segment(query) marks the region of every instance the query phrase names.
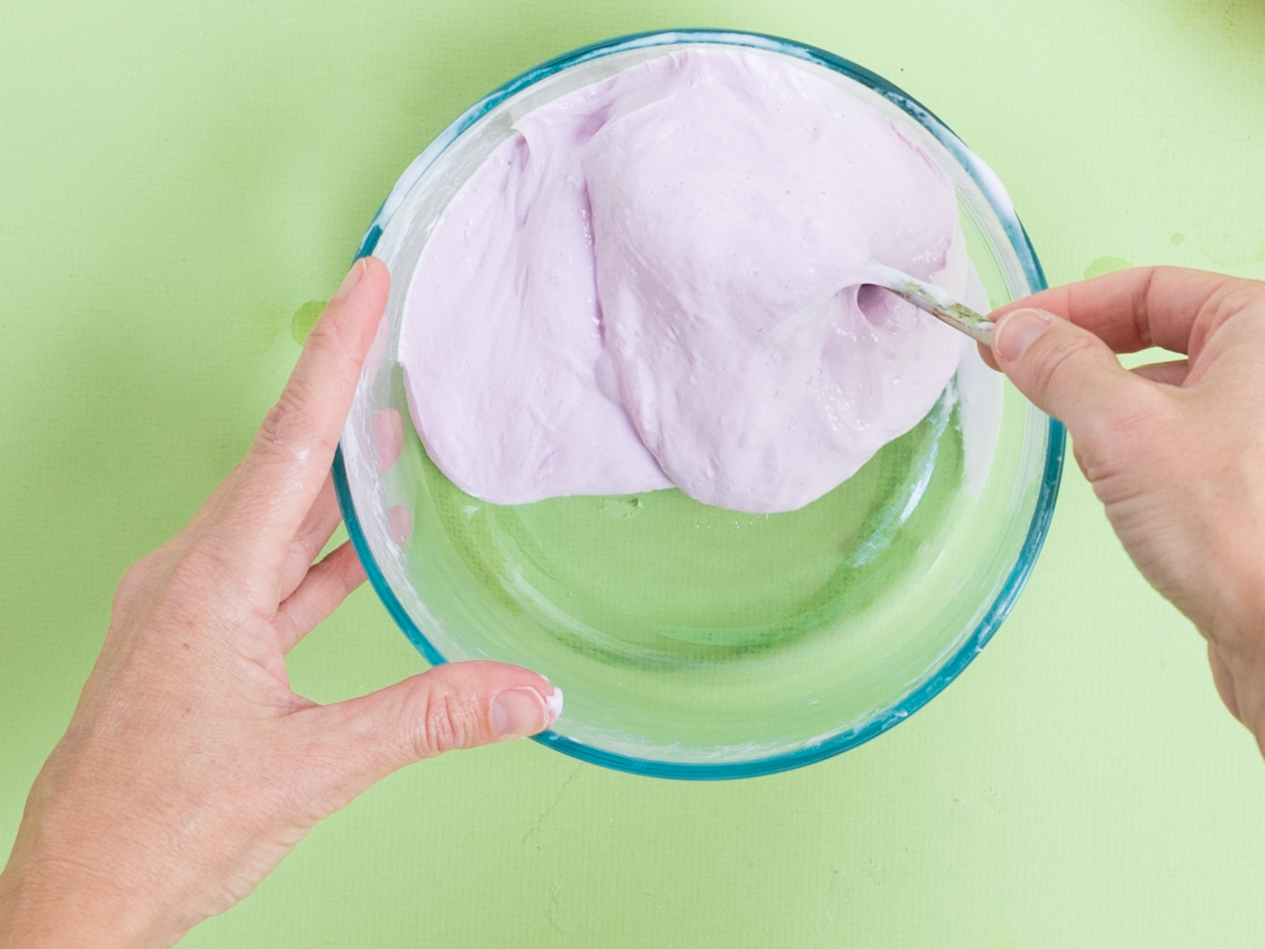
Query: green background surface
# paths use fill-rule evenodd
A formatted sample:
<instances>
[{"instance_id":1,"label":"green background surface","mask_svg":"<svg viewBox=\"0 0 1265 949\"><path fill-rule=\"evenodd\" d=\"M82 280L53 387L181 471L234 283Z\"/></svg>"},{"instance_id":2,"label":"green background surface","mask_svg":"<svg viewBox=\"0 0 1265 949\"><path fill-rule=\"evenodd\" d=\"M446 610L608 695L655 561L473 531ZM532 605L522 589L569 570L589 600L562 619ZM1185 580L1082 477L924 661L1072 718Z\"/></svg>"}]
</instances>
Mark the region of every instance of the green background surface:
<instances>
[{"instance_id":1,"label":"green background surface","mask_svg":"<svg viewBox=\"0 0 1265 949\"><path fill-rule=\"evenodd\" d=\"M724 26L782 34L847 56L896 82L940 114L1005 180L1053 284L1130 263L1175 263L1265 278L1265 13L1257 2L1105 0L988 3L720 0L553 2L179 3L8 3L0 30L0 716L0 845L13 839L28 784L65 725L103 636L113 587L126 566L175 531L242 452L296 357L309 302L332 294L368 220L406 163L449 121L484 92L543 59L612 34L677 26ZM188 947L462 946L585 947L1249 947L1265 942L1265 773L1252 741L1215 699L1199 636L1133 572L1075 466L1070 466L1046 550L1015 610L987 651L940 697L892 733L829 762L780 776L722 784L669 783L599 770L525 742L451 755L396 774L314 831L251 898L188 936ZM393 682L422 666L369 590L362 590L291 655L294 686L317 701L334 700Z\"/></svg>"}]
</instances>

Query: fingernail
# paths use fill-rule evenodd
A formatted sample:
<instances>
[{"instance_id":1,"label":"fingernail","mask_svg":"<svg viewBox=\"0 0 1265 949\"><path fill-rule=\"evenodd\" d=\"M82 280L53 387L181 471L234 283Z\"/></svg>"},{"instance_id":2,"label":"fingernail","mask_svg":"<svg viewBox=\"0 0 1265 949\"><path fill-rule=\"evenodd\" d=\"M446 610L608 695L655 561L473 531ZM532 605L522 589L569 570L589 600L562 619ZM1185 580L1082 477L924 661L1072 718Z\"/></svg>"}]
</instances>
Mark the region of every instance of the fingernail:
<instances>
[{"instance_id":1,"label":"fingernail","mask_svg":"<svg viewBox=\"0 0 1265 949\"><path fill-rule=\"evenodd\" d=\"M559 688L555 686L550 695L545 700L550 716L549 726L552 726L559 718L563 709L564 700L563 691Z\"/></svg>"},{"instance_id":2,"label":"fingernail","mask_svg":"<svg viewBox=\"0 0 1265 949\"><path fill-rule=\"evenodd\" d=\"M1019 309L1006 314L997 325L993 337L993 350L1005 362L1014 362L1021 358L1024 353L1052 324L1053 315L1034 309Z\"/></svg>"},{"instance_id":3,"label":"fingernail","mask_svg":"<svg viewBox=\"0 0 1265 949\"><path fill-rule=\"evenodd\" d=\"M494 697L491 708L491 722L494 733L501 737L523 737L536 734L552 724L552 711L548 702L533 688L523 687L505 690Z\"/></svg>"},{"instance_id":4,"label":"fingernail","mask_svg":"<svg viewBox=\"0 0 1265 949\"><path fill-rule=\"evenodd\" d=\"M350 294L359 282L364 273L365 267L362 259L357 259L345 277L333 299L340 299Z\"/></svg>"}]
</instances>

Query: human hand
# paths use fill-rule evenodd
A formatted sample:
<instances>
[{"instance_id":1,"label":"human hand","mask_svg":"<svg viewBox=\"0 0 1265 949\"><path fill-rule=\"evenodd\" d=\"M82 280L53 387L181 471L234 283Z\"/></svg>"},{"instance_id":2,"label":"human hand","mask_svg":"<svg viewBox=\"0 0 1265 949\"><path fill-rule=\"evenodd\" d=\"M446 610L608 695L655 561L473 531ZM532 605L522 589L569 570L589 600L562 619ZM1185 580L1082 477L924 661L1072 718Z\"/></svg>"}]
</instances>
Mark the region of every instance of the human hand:
<instances>
[{"instance_id":1,"label":"human hand","mask_svg":"<svg viewBox=\"0 0 1265 949\"><path fill-rule=\"evenodd\" d=\"M1126 270L1038 293L998 310L992 350L981 350L988 361L1003 370L1029 399L1068 426L1077 459L1129 555L1148 580L1192 621L1206 638L1215 684L1228 709L1253 732L1265 754L1265 283L1175 268ZM1140 351L1153 345L1188 357L1125 371L1114 354Z\"/></svg>"},{"instance_id":2,"label":"human hand","mask_svg":"<svg viewBox=\"0 0 1265 949\"><path fill-rule=\"evenodd\" d=\"M539 675L516 667L482 661L441 666L369 695L322 707L291 692L284 659L286 653L365 579L350 543L313 564L340 521L329 468L362 364L387 300L389 276L380 260L359 260L315 327L280 400L268 414L250 451L179 535L130 569L119 586L106 641L66 733L45 764L30 794L13 853L0 881L0 947L169 947L199 920L225 910L250 892L315 824L393 770L448 750L533 734L551 725L561 707L561 694Z\"/></svg>"}]
</instances>

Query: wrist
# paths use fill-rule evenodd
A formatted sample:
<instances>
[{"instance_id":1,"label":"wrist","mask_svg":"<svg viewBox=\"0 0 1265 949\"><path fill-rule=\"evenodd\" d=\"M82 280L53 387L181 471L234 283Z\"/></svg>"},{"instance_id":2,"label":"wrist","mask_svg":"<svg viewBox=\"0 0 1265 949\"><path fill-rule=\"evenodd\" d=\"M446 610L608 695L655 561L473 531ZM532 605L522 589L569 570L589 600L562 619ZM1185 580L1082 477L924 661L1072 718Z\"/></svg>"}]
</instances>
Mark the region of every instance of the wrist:
<instances>
[{"instance_id":1,"label":"wrist","mask_svg":"<svg viewBox=\"0 0 1265 949\"><path fill-rule=\"evenodd\" d=\"M142 886L122 873L112 871L119 850L105 841L94 841L89 834L78 832L67 835L58 833L59 821L42 807L29 807L7 866L0 873L0 949L59 949L90 946L94 949L148 949L173 945L183 932L166 925L153 887Z\"/></svg>"},{"instance_id":2,"label":"wrist","mask_svg":"<svg viewBox=\"0 0 1265 949\"><path fill-rule=\"evenodd\" d=\"M136 896L100 882L74 868L12 863L0 877L0 949L63 949L67 947L91 946L95 949L138 949L162 944L151 939L152 921Z\"/></svg>"}]
</instances>

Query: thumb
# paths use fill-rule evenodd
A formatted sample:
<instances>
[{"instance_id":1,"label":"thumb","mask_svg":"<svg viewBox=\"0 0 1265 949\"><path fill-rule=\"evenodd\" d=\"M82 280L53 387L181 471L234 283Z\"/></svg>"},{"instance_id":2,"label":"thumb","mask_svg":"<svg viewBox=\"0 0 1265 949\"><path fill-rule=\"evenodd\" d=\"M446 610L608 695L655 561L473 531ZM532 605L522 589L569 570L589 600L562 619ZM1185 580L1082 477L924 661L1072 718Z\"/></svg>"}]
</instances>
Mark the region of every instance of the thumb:
<instances>
[{"instance_id":1,"label":"thumb","mask_svg":"<svg viewBox=\"0 0 1265 949\"><path fill-rule=\"evenodd\" d=\"M1114 426L1117 419L1135 414L1140 400L1148 400L1152 386L1122 367L1113 351L1093 333L1047 311L1023 307L999 317L992 340L992 354L998 365L1021 392L1039 408L1064 423L1081 450L1103 445L1103 438Z\"/></svg>"},{"instance_id":2,"label":"thumb","mask_svg":"<svg viewBox=\"0 0 1265 949\"><path fill-rule=\"evenodd\" d=\"M321 752L313 759L321 773L335 784L330 810L338 809L366 788L405 765L458 748L468 748L536 734L551 726L562 711L563 693L538 674L516 666L483 660L441 665L373 693L328 706L310 708L301 713L314 729Z\"/></svg>"}]
</instances>

